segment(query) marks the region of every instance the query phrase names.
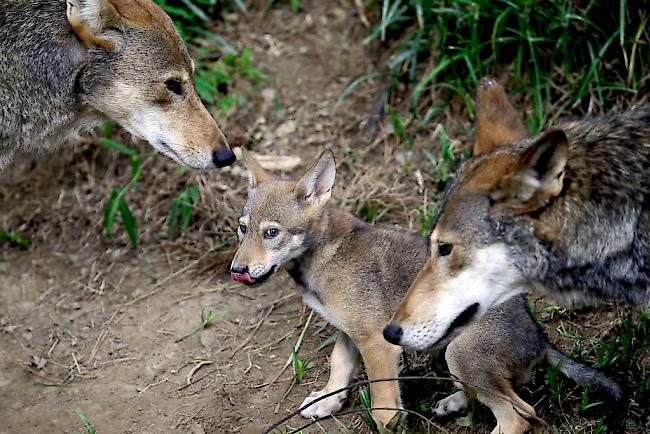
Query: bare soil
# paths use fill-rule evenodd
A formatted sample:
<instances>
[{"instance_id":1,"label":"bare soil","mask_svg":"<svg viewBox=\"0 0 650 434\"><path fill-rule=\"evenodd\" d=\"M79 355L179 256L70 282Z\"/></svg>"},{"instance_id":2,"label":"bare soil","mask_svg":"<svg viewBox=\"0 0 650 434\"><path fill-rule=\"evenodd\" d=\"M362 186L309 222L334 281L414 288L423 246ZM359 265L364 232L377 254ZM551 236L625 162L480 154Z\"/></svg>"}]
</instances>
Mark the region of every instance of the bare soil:
<instances>
[{"instance_id":1,"label":"bare soil","mask_svg":"<svg viewBox=\"0 0 650 434\"><path fill-rule=\"evenodd\" d=\"M281 273L254 291L230 282L226 267L234 244L234 223L245 198L245 180L240 165L210 174L178 174L173 163L137 143L144 156L142 182L128 197L140 226L139 249L131 249L123 233L104 241L102 234L102 210L110 191L128 178L128 163L87 141L36 161L21 161L0 176L0 225L19 232L34 245L27 251L0 241L0 433L84 433L77 409L84 412L99 433L257 433L297 408L307 394L322 387L328 375L328 349L316 350L335 331L315 314L308 325L309 310L304 309L293 283ZM252 50L252 63L266 74L267 80L261 88L248 89L246 104L219 122L230 139L267 155L299 155L303 160L300 171L328 144L341 160L351 148L358 160L353 171L344 172L336 194L343 206L352 209L366 197L392 206L384 220L419 230L413 209L421 205L424 194L415 177L396 183L391 175L400 171L399 152L382 133L368 145L364 126L382 94L382 83L369 81L333 112L337 97L354 78L379 69L374 53L360 42L367 34L351 1L302 1L304 10L294 15L284 6L257 13L252 18L232 17L218 29L230 41ZM176 241L166 238L166 219L172 197L193 181L201 185L201 201L188 232ZM283 398L293 378L291 367L281 371L303 329L304 339L298 355L313 362L304 381ZM368 431L359 417L347 416L340 420L354 431ZM493 423L488 414L471 431L488 431ZM202 319L211 310L219 315L212 325L201 329ZM470 432L452 420L442 424L450 432ZM459 120L454 129L464 133L468 120ZM430 144L426 138L415 144L414 153ZM336 433L339 424L329 421L322 426ZM295 428L306 422L297 416L288 423ZM198 327L199 331L180 341L180 337ZM322 432L312 426L307 432Z\"/></svg>"}]
</instances>

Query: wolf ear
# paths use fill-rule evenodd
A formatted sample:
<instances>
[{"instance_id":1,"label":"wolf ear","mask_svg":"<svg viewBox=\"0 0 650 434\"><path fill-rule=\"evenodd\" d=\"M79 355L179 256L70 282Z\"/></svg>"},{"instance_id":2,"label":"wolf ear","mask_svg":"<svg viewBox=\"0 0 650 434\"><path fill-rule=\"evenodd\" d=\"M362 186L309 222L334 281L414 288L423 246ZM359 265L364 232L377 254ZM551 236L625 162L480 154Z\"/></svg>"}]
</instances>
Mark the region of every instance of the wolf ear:
<instances>
[{"instance_id":1,"label":"wolf ear","mask_svg":"<svg viewBox=\"0 0 650 434\"><path fill-rule=\"evenodd\" d=\"M569 152L568 140L564 132L559 129L553 129L543 135L519 157L519 161L515 165L510 174L504 177L497 190L493 192L492 198L496 200L504 200L523 210L530 211L543 207L552 198L560 194L562 190L564 174Z\"/></svg>"},{"instance_id":2,"label":"wolf ear","mask_svg":"<svg viewBox=\"0 0 650 434\"><path fill-rule=\"evenodd\" d=\"M248 188L249 191L264 182L271 180L272 176L267 172L251 154L242 147L233 149L237 157L237 158L243 160L248 169L248 175L249 179Z\"/></svg>"},{"instance_id":3,"label":"wolf ear","mask_svg":"<svg viewBox=\"0 0 650 434\"><path fill-rule=\"evenodd\" d=\"M107 51L115 51L115 38L108 38L100 34L108 28L118 27L123 21L123 19L109 0L67 0L67 15L68 21L77 37L88 47L94 46L99 47Z\"/></svg>"},{"instance_id":4,"label":"wolf ear","mask_svg":"<svg viewBox=\"0 0 650 434\"><path fill-rule=\"evenodd\" d=\"M487 77L481 80L477 94L477 114L476 139L473 148L473 157L490 152L498 147L514 143L524 138L526 134L521 117L510 102L502 86L491 78Z\"/></svg>"},{"instance_id":5,"label":"wolf ear","mask_svg":"<svg viewBox=\"0 0 650 434\"><path fill-rule=\"evenodd\" d=\"M304 201L307 205L308 209L305 213L309 216L324 206L331 196L331 191L334 184L336 172L336 166L333 154L331 150L328 149L323 152L319 158L297 184L294 190L299 201Z\"/></svg>"}]
</instances>

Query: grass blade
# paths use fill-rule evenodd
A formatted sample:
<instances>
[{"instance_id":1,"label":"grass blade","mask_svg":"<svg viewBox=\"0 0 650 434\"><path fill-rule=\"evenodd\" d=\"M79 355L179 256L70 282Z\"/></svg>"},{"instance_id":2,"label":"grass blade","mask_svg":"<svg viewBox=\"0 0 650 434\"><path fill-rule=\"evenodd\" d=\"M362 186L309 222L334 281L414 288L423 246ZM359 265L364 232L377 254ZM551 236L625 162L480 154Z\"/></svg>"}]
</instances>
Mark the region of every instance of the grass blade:
<instances>
[{"instance_id":1,"label":"grass blade","mask_svg":"<svg viewBox=\"0 0 650 434\"><path fill-rule=\"evenodd\" d=\"M131 243L134 248L137 248L137 229L135 220L130 210L128 205L124 199L120 197L119 204L119 209L122 221Z\"/></svg>"}]
</instances>

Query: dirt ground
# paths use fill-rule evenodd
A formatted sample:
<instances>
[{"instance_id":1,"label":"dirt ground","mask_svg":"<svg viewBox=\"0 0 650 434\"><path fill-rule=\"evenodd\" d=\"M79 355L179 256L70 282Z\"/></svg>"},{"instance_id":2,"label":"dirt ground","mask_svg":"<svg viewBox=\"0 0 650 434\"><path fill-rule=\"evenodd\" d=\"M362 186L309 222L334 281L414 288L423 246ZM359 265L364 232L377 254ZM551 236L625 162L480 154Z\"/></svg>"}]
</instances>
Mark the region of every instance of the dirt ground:
<instances>
[{"instance_id":1,"label":"dirt ground","mask_svg":"<svg viewBox=\"0 0 650 434\"><path fill-rule=\"evenodd\" d=\"M123 235L106 242L102 236L102 209L109 192L129 171L87 142L41 160L20 162L0 176L0 224L18 231L34 244L28 251L0 243L0 433L76 433L85 431L76 410L81 410L100 433L257 433L297 408L307 394L322 387L327 377L328 349L316 350L335 331L316 315L306 324L310 312L303 307L293 283L280 273L259 289L251 290L231 282L225 268L231 250L220 251L212 234L221 233L234 242L233 222L245 197L245 180L240 166L209 174L176 174L173 163L139 145L145 154L143 187L131 195L141 227L140 246L134 252ZM242 141L261 153L271 155L297 155L303 158L302 170L326 144L334 147L338 157L365 137L361 130L381 91L381 83L370 84L349 98L339 111L332 113L337 98L352 79L377 69L371 49L360 44L367 34L351 2L305 1L303 13L294 15L284 6L246 20L242 17L225 22L220 32L239 47L251 47L253 64L264 72L268 81L250 97L247 105L238 112L222 118L220 124L232 142ZM190 178L202 184L200 218L180 242L167 241L164 220L172 191L181 190ZM412 209L422 201L415 178L410 185L379 184L364 193L392 199L403 226L418 229ZM364 165L378 164L383 170L399 171L398 151L378 140L357 154ZM313 361L304 381L282 399L293 378L291 368L281 371L302 331L305 338L298 354ZM337 188L337 194L350 207L350 189L363 187L372 173L358 172ZM218 313L213 325L179 341L180 337L201 325L202 316L211 311ZM347 417L340 420L365 431L359 418ZM451 422L444 424L449 432L469 431ZM338 424L329 421L324 427L335 433ZM295 428L305 422L298 417L289 422Z\"/></svg>"},{"instance_id":2,"label":"dirt ground","mask_svg":"<svg viewBox=\"0 0 650 434\"><path fill-rule=\"evenodd\" d=\"M265 426L296 408L308 393L325 383L327 351L314 352L319 343L333 333L321 318L313 317L300 353L314 360L306 382L295 387L286 400L280 402L292 378L291 368L280 373L308 315L292 283L280 274L255 292L231 282L223 264L211 264L204 254L190 255L143 239L137 253L121 242L103 242L101 231L101 197L88 191L111 180L110 168L98 167L97 179L83 166L88 147L80 146L39 161L19 163L0 176L0 221L16 228L35 245L27 252L1 244L0 258L0 433L83 432L83 426L75 411L82 409L99 433L232 432L261 432ZM229 39L252 49L254 64L268 76L266 100L251 98L253 104L272 103L269 119L248 112L220 123L229 136L254 135L258 152L297 154L313 159L322 146L336 139L341 123L354 124L355 119L333 119L330 113L337 97L351 79L372 69L359 43L364 31L355 26L351 11L312 2L308 14L293 15L284 7L251 21L225 24ZM225 174L204 174L204 183L223 184L243 201L245 197L244 178L227 169ZM201 314L212 310L219 313L215 324L182 341L177 338L201 324ZM169 170L175 166L159 156L148 156L143 170ZM230 218L238 216L233 208Z\"/></svg>"}]
</instances>

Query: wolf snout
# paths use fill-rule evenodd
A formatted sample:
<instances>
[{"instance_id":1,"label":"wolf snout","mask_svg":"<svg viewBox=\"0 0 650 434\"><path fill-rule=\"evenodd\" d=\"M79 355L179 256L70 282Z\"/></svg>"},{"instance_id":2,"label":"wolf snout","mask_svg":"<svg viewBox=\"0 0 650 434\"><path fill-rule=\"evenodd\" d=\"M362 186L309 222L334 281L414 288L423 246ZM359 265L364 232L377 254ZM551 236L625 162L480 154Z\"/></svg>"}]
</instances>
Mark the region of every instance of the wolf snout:
<instances>
[{"instance_id":1,"label":"wolf snout","mask_svg":"<svg viewBox=\"0 0 650 434\"><path fill-rule=\"evenodd\" d=\"M384 338L390 343L398 346L403 335L403 329L399 326L391 322L384 328L383 333Z\"/></svg>"},{"instance_id":2,"label":"wolf snout","mask_svg":"<svg viewBox=\"0 0 650 434\"><path fill-rule=\"evenodd\" d=\"M228 166L232 164L236 161L236 157L234 152L231 149L224 147L215 150L212 155L212 159L214 164L217 168L222 168Z\"/></svg>"},{"instance_id":3,"label":"wolf snout","mask_svg":"<svg viewBox=\"0 0 650 434\"><path fill-rule=\"evenodd\" d=\"M250 276L248 267L242 266L236 266L230 268L231 276L232 280L242 283L247 284L255 283L255 279Z\"/></svg>"}]
</instances>

